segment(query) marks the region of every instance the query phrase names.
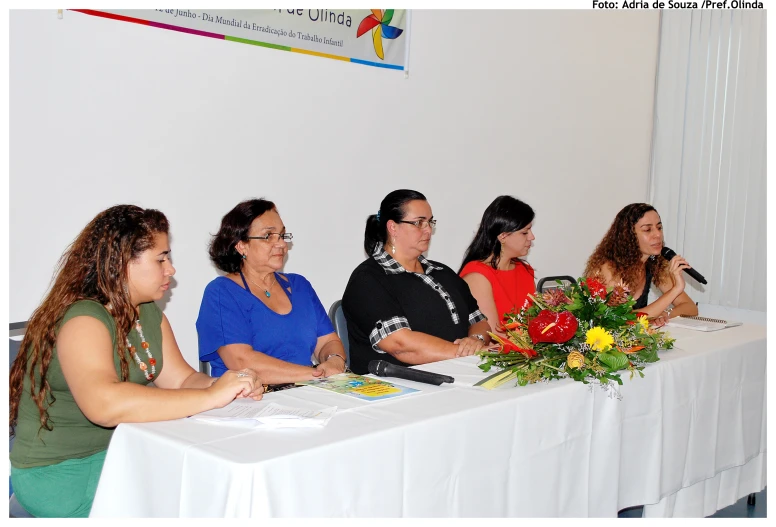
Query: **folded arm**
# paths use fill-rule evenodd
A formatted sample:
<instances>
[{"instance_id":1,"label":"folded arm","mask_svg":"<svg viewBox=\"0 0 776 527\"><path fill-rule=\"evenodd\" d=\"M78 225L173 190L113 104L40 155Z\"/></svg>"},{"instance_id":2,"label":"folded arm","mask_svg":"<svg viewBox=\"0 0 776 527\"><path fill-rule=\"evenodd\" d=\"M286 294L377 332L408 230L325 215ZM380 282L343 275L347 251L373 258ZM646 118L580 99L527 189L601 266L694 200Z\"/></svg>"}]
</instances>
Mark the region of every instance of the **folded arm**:
<instances>
[{"instance_id":1,"label":"folded arm","mask_svg":"<svg viewBox=\"0 0 776 527\"><path fill-rule=\"evenodd\" d=\"M229 344L218 349L218 353L226 366L231 370L239 370L247 367L259 373L262 382L268 384L278 384L309 380L319 377L321 372L309 366L299 365L282 360L253 349L249 344Z\"/></svg>"},{"instance_id":2,"label":"folded arm","mask_svg":"<svg viewBox=\"0 0 776 527\"><path fill-rule=\"evenodd\" d=\"M449 359L457 356L458 346L450 342L428 334L407 329L403 329L395 331L379 342L378 347L406 364L421 364Z\"/></svg>"},{"instance_id":3,"label":"folded arm","mask_svg":"<svg viewBox=\"0 0 776 527\"><path fill-rule=\"evenodd\" d=\"M204 387L206 380L186 364L174 342L163 344L163 370L154 382L159 388L152 388L130 382L122 382L118 377L114 363L114 352L110 334L103 323L93 317L79 316L71 319L63 325L59 332L56 344L58 356L65 379L77 405L89 420L103 427L114 427L123 422L149 422L176 419L225 405L239 395L261 397L254 390L254 376L238 377L233 374L222 382L204 389L195 389L191 387ZM172 334L167 322L167 329L162 332ZM171 366L168 372L168 360Z\"/></svg>"}]
</instances>

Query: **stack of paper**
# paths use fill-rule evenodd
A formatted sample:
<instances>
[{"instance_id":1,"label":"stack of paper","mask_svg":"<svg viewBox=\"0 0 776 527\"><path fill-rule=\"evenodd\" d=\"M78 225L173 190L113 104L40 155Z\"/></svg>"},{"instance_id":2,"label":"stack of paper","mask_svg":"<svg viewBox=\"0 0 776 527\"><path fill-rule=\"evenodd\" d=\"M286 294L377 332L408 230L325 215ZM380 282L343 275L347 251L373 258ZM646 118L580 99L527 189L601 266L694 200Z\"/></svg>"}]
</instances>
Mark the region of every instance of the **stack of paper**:
<instances>
[{"instance_id":1,"label":"stack of paper","mask_svg":"<svg viewBox=\"0 0 776 527\"><path fill-rule=\"evenodd\" d=\"M266 404L250 400L236 400L223 408L211 410L192 416L192 418L211 422L216 422L246 426L271 428L308 427L322 427L326 425L332 416L336 413L337 407L329 407L318 410L308 410L284 406L274 403Z\"/></svg>"}]
</instances>

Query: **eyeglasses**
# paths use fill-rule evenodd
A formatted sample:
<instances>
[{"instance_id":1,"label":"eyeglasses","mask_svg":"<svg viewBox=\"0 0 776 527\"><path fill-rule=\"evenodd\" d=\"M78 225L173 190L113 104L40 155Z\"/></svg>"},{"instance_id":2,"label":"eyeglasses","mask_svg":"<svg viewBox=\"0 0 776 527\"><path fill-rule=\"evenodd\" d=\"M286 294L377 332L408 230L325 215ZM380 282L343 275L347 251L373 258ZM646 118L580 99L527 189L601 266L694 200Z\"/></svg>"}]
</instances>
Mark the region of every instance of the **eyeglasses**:
<instances>
[{"instance_id":1,"label":"eyeglasses","mask_svg":"<svg viewBox=\"0 0 776 527\"><path fill-rule=\"evenodd\" d=\"M417 220L413 221L399 220L398 223L402 223L414 225L416 228L422 229L428 226L434 229L437 223L437 220L432 219L430 220Z\"/></svg>"},{"instance_id":2,"label":"eyeglasses","mask_svg":"<svg viewBox=\"0 0 776 527\"><path fill-rule=\"evenodd\" d=\"M269 233L263 236L247 236L247 239L252 240L261 240L265 241L276 242L282 239L286 242L290 242L293 238L293 234L289 233Z\"/></svg>"}]
</instances>

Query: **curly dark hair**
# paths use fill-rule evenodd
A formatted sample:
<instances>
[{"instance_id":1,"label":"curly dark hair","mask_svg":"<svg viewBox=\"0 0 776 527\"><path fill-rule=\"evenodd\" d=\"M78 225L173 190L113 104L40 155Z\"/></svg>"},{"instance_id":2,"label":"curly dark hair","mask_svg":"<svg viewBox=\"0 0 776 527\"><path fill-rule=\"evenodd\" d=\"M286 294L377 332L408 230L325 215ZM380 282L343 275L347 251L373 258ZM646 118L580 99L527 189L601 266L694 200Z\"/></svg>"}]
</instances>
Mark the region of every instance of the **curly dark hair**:
<instances>
[{"instance_id":1,"label":"curly dark hair","mask_svg":"<svg viewBox=\"0 0 776 527\"><path fill-rule=\"evenodd\" d=\"M212 238L209 248L210 259L218 269L227 273L237 273L242 269L243 259L236 249L236 244L241 241L248 242L247 238L252 222L265 213L272 210L278 211L273 202L261 198L243 201L236 206L222 218L219 230Z\"/></svg>"},{"instance_id":2,"label":"curly dark hair","mask_svg":"<svg viewBox=\"0 0 776 527\"><path fill-rule=\"evenodd\" d=\"M52 430L47 409L56 399L51 395L47 376L60 323L68 308L77 301L87 299L93 300L105 306L116 322L116 349L120 362L122 382L128 379L128 350L122 347L138 316L125 288L128 278L128 264L154 245L154 235L169 232L168 220L161 211L130 205L117 205L98 214L82 231L62 255L53 278L53 285L42 303L32 314L20 347L20 351L11 367L9 392L10 406L9 425L11 434L18 419L18 409L23 390L24 374L30 378L30 395L39 409L41 428ZM36 385L36 375L40 380L40 386Z\"/></svg>"},{"instance_id":3,"label":"curly dark hair","mask_svg":"<svg viewBox=\"0 0 776 527\"><path fill-rule=\"evenodd\" d=\"M595 274L607 263L611 267L614 278L622 280L630 289L645 277L646 269L650 272L656 285L667 279L673 283L673 279L667 271L668 267L667 262L661 255L648 259L645 266L641 261L642 254L639 248L635 227L638 221L649 211L658 211L652 206L645 203L634 203L626 206L619 211L609 229L588 260L584 272L584 276L589 277Z\"/></svg>"},{"instance_id":4,"label":"curly dark hair","mask_svg":"<svg viewBox=\"0 0 776 527\"><path fill-rule=\"evenodd\" d=\"M527 203L508 195L497 196L485 210L477 231L471 243L465 252L459 274L470 261L483 261L492 256L490 264L493 269L497 269L500 260L501 244L498 237L501 233L518 231L529 225L534 219L535 215L534 211ZM527 263L519 258L512 258L515 264L520 263L528 268Z\"/></svg>"}]
</instances>

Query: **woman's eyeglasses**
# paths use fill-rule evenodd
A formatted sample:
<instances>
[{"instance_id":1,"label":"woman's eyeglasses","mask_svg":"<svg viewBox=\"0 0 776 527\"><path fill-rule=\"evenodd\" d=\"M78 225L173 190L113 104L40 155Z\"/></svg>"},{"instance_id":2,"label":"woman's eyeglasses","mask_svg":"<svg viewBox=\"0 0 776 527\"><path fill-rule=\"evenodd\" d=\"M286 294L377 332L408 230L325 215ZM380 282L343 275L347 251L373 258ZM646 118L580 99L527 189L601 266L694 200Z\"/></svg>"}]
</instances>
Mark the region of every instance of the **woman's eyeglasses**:
<instances>
[{"instance_id":1,"label":"woman's eyeglasses","mask_svg":"<svg viewBox=\"0 0 776 527\"><path fill-rule=\"evenodd\" d=\"M287 242L290 242L293 238L293 234L289 233L269 233L263 236L247 236L247 239L252 240L261 240L265 241L276 242L282 239Z\"/></svg>"},{"instance_id":2,"label":"woman's eyeglasses","mask_svg":"<svg viewBox=\"0 0 776 527\"><path fill-rule=\"evenodd\" d=\"M414 220L416 221L399 220L398 223L403 223L413 225L418 228L422 229L426 227L430 227L434 229L437 223L437 220L432 219L430 220Z\"/></svg>"}]
</instances>

